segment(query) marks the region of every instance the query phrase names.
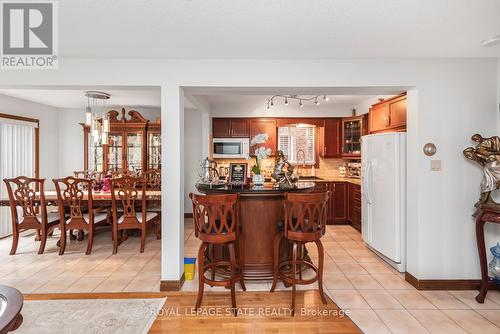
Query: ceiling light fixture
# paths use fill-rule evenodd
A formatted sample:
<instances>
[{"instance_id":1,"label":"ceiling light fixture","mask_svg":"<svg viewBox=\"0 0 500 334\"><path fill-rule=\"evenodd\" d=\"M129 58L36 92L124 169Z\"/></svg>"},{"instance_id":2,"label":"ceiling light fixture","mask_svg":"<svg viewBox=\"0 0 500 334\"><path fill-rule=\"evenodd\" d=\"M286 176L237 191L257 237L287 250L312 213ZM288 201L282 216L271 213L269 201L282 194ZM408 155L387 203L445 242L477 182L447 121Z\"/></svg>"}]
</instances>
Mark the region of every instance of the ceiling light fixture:
<instances>
[{"instance_id":1,"label":"ceiling light fixture","mask_svg":"<svg viewBox=\"0 0 500 334\"><path fill-rule=\"evenodd\" d=\"M482 42L483 47L488 47L493 46L499 44L500 44L500 34L493 37L482 41Z\"/></svg>"},{"instance_id":2,"label":"ceiling light fixture","mask_svg":"<svg viewBox=\"0 0 500 334\"><path fill-rule=\"evenodd\" d=\"M269 111L270 107L274 107L274 100L278 98L283 98L284 100L284 104L286 107L289 103L289 99L296 100L300 101L299 102L299 107L303 107L304 106L304 102L312 102L316 105L318 106L320 104L319 99L320 95L309 96L289 95L273 95L272 97L267 100L267 108ZM329 101L329 97L325 95L322 96L323 101Z\"/></svg>"},{"instance_id":3,"label":"ceiling light fixture","mask_svg":"<svg viewBox=\"0 0 500 334\"><path fill-rule=\"evenodd\" d=\"M106 108L107 100L109 100L111 96L107 93L96 91L88 91L84 93L87 98L86 115L86 119L85 124L90 126L92 139L95 145L103 145L107 144L108 138L108 134L110 131L110 125L108 116ZM102 109L102 115L101 119L98 119L97 113L99 109Z\"/></svg>"}]
</instances>

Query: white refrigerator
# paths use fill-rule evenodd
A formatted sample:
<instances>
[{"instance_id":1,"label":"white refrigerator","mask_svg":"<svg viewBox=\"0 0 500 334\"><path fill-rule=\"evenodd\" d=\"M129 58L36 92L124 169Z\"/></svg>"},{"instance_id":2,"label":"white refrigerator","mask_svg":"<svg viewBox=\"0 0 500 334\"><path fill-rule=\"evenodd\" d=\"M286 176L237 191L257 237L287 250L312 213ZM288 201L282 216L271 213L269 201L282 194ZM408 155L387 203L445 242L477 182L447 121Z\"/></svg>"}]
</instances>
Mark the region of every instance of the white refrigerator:
<instances>
[{"instance_id":1,"label":"white refrigerator","mask_svg":"<svg viewBox=\"0 0 500 334\"><path fill-rule=\"evenodd\" d=\"M362 209L362 237L366 244L392 266L401 272L406 271L406 132L390 132L378 134L362 136L361 155L362 168L361 177Z\"/></svg>"}]
</instances>

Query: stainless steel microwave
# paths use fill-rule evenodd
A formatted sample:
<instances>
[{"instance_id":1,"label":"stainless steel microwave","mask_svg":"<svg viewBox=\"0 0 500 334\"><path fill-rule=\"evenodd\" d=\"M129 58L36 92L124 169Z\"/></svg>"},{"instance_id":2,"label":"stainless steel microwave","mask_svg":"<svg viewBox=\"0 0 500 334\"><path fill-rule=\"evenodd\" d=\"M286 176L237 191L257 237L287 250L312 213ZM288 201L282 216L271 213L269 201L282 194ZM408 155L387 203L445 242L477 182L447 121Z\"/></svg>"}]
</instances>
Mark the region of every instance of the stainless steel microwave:
<instances>
[{"instance_id":1,"label":"stainless steel microwave","mask_svg":"<svg viewBox=\"0 0 500 334\"><path fill-rule=\"evenodd\" d=\"M213 158L241 158L248 159L249 155L249 138L213 138Z\"/></svg>"}]
</instances>

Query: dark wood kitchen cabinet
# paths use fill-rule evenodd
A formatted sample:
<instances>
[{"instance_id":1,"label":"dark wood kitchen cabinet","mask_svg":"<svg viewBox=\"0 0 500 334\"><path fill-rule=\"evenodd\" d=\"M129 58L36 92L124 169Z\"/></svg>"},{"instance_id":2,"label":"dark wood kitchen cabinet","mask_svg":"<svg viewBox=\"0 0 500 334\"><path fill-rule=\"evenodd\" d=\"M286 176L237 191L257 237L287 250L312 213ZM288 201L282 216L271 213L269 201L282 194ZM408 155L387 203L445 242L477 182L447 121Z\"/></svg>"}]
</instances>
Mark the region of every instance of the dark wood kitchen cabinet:
<instances>
[{"instance_id":1,"label":"dark wood kitchen cabinet","mask_svg":"<svg viewBox=\"0 0 500 334\"><path fill-rule=\"evenodd\" d=\"M212 123L212 134L214 138L249 138L249 123L248 119L244 118L213 118Z\"/></svg>"},{"instance_id":2,"label":"dark wood kitchen cabinet","mask_svg":"<svg viewBox=\"0 0 500 334\"><path fill-rule=\"evenodd\" d=\"M336 224L342 224L346 223L347 219L347 189L348 183L344 182L333 182L333 190L331 190L333 194L334 200L334 207L333 214L334 212L333 223Z\"/></svg>"},{"instance_id":3,"label":"dark wood kitchen cabinet","mask_svg":"<svg viewBox=\"0 0 500 334\"><path fill-rule=\"evenodd\" d=\"M355 228L359 231L361 231L361 189L360 185L349 183L347 192L348 196L348 214L347 219L352 225Z\"/></svg>"},{"instance_id":4,"label":"dark wood kitchen cabinet","mask_svg":"<svg viewBox=\"0 0 500 334\"><path fill-rule=\"evenodd\" d=\"M407 101L406 93L403 94L387 99L375 104L370 108L369 117L369 123L370 133L374 133L390 131L406 131Z\"/></svg>"},{"instance_id":5,"label":"dark wood kitchen cabinet","mask_svg":"<svg viewBox=\"0 0 500 334\"><path fill-rule=\"evenodd\" d=\"M342 131L341 127L342 125L342 118L328 118L324 120L324 127L320 128L319 137L319 152L322 157L330 158L341 157L342 153L341 135Z\"/></svg>"},{"instance_id":6,"label":"dark wood kitchen cabinet","mask_svg":"<svg viewBox=\"0 0 500 334\"><path fill-rule=\"evenodd\" d=\"M277 147L276 135L277 131L277 124L276 119L272 119L266 118L260 119L250 119L249 131L250 135L250 140L257 134L265 133L269 135L269 139L267 143L258 146L263 146L271 149L273 157L275 155Z\"/></svg>"},{"instance_id":7,"label":"dark wood kitchen cabinet","mask_svg":"<svg viewBox=\"0 0 500 334\"><path fill-rule=\"evenodd\" d=\"M328 209L327 224L345 224L347 221L347 183L343 182L317 182L314 191L319 192L331 191L331 196L328 205Z\"/></svg>"}]
</instances>

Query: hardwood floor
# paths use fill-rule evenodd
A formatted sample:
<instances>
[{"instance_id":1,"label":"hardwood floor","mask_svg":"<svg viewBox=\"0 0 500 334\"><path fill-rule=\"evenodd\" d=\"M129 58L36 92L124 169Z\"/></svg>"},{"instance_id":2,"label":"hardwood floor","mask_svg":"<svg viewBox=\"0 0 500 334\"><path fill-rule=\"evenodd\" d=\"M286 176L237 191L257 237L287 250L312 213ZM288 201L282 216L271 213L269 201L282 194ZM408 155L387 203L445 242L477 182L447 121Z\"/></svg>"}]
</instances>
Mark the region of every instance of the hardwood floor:
<instances>
[{"instance_id":1,"label":"hardwood floor","mask_svg":"<svg viewBox=\"0 0 500 334\"><path fill-rule=\"evenodd\" d=\"M239 314L236 318L231 314L230 293L205 293L200 311L203 314L197 314L194 309L197 293L185 293L169 295L165 305L148 333L161 333L175 331L182 333L299 333L361 333L358 327L346 316L339 316L340 309L327 297L328 304L323 306L317 291L297 291L296 317L291 317L289 311L291 299L291 291L278 291L273 293L265 292L246 292L237 294L237 303ZM321 311L325 315L317 315Z\"/></svg>"}]
</instances>

